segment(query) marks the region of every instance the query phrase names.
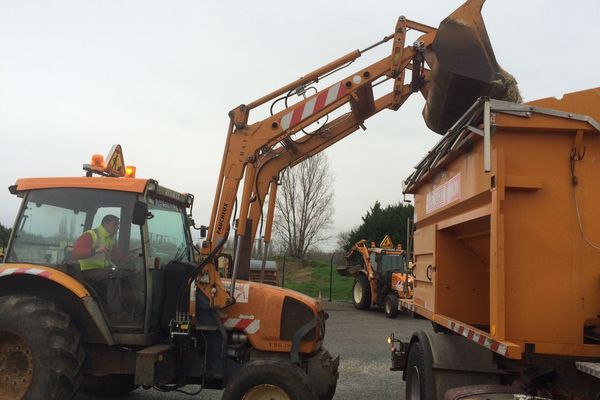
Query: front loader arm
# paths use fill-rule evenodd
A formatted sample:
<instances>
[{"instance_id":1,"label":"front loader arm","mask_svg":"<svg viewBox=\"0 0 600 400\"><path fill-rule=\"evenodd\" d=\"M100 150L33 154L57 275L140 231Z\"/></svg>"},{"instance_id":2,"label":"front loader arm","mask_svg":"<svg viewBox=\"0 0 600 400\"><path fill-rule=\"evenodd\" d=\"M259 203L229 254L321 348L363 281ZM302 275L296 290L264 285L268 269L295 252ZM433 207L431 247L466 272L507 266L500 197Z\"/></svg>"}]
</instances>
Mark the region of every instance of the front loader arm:
<instances>
[{"instance_id":1,"label":"front loader arm","mask_svg":"<svg viewBox=\"0 0 600 400\"><path fill-rule=\"evenodd\" d=\"M276 198L276 188L280 174L286 168L295 166L313 155L317 154L363 127L364 120L358 118L357 114L351 112L340 116L333 121L325 125L313 134L305 136L297 141L291 141L284 147L282 146L261 158L256 169L255 185L252 196L254 200L251 204L247 219L252 225L251 238L255 238L262 215L262 210L267 194L269 194L269 210L273 209ZM394 100L395 94L389 93L374 101L374 114L391 106ZM273 213L269 211L265 223L264 243L269 243L273 221ZM399 102L404 103L411 93L410 85L405 85L400 89Z\"/></svg>"},{"instance_id":2,"label":"front loader arm","mask_svg":"<svg viewBox=\"0 0 600 400\"><path fill-rule=\"evenodd\" d=\"M366 119L386 108L395 110L415 91L422 90L427 83L427 71L423 68L422 53L432 42L435 36L435 29L400 18L395 33L385 38L380 43L393 39L395 44L391 54L303 100L261 121L248 124L249 111L299 86L318 81L320 77L359 57L363 52L353 52L250 104L240 106L230 112L230 124L207 237L203 244L202 253L204 257L221 252L216 246L222 244L228 235L240 184L243 180L242 198L237 207L240 212L235 234L241 238L254 238L262 209L262 202L271 188L271 199L275 201L273 178L288 166L292 166L328 147L361 127ZM196 281L197 286L218 309L232 303L231 295L222 291L214 261L209 261ZM321 128L319 135L306 135L295 141L290 137L349 102L351 111L326 125L327 130ZM373 84L380 79L394 79L395 85L391 92L375 100L373 93ZM408 28L424 31L416 46L403 46ZM231 286L234 286L240 259L239 249L243 246L237 245ZM413 76L419 78L408 84L404 84L404 73L408 68L417 71ZM272 216L266 224L270 236Z\"/></svg>"}]
</instances>

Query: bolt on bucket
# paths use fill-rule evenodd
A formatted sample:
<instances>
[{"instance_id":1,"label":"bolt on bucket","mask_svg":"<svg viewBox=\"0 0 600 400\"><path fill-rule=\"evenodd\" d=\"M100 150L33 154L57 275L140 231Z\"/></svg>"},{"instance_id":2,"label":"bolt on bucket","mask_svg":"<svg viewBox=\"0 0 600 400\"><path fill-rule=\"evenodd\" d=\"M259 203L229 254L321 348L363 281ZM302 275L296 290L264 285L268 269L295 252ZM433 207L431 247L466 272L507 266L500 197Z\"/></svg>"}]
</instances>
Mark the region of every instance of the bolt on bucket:
<instances>
[{"instance_id":1,"label":"bolt on bucket","mask_svg":"<svg viewBox=\"0 0 600 400\"><path fill-rule=\"evenodd\" d=\"M498 65L481 14L481 9L485 0L469 0L440 23L430 50L425 52L425 58L431 69L431 76L423 116L428 127L439 134L444 134L454 123L475 101L478 97L487 96L503 100L519 102L520 98L515 79Z\"/></svg>"}]
</instances>

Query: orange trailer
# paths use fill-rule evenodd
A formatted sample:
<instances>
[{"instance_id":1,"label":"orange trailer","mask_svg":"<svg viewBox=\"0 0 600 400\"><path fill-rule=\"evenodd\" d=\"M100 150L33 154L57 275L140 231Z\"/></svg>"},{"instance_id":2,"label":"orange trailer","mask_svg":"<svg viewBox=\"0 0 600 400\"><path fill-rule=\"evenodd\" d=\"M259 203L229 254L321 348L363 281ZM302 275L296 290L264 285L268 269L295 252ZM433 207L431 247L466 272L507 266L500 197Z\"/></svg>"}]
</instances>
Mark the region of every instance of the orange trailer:
<instances>
[{"instance_id":1,"label":"orange trailer","mask_svg":"<svg viewBox=\"0 0 600 400\"><path fill-rule=\"evenodd\" d=\"M413 300L402 299L400 307L410 309L431 320L437 333L416 332L407 344L391 338L394 369L405 370L407 398L442 399L470 398L475 394L519 392L559 399L600 399L600 187L597 183L600 171L600 88L565 95L562 99L548 98L525 104L518 104L482 98L458 121L420 163L405 183L405 192L415 196L414 269L415 280Z\"/></svg>"}]
</instances>

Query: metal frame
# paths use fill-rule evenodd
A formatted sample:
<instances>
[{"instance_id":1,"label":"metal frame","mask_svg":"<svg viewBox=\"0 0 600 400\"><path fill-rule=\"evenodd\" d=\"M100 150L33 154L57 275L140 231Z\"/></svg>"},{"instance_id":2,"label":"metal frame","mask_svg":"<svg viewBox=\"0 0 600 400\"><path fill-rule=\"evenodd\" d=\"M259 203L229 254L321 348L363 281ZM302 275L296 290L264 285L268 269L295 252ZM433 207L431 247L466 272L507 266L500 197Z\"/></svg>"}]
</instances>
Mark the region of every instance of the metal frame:
<instances>
[{"instance_id":1,"label":"metal frame","mask_svg":"<svg viewBox=\"0 0 600 400\"><path fill-rule=\"evenodd\" d=\"M491 172L491 138L495 130L495 113L503 113L530 119L534 113L584 122L589 124L596 130L600 132L600 123L589 116L549 109L541 108L525 104L520 104L482 97L477 100L447 132L443 137L433 148L417 165L414 172L403 182L404 186L403 193L414 193L421 184L442 168L447 161L461 154L465 145L473 140L473 135L483 136L484 144L484 163L483 168L485 172Z\"/></svg>"}]
</instances>

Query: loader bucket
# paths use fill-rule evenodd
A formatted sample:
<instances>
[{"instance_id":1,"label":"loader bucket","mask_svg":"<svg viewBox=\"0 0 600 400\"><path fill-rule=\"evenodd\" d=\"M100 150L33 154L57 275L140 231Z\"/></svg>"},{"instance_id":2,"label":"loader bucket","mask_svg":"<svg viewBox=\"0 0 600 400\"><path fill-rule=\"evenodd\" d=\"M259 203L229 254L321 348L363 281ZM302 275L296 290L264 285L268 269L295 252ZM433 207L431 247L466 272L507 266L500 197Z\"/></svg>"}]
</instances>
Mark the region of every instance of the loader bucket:
<instances>
[{"instance_id":1,"label":"loader bucket","mask_svg":"<svg viewBox=\"0 0 600 400\"><path fill-rule=\"evenodd\" d=\"M509 99L507 92L518 93L516 82L512 76L501 69L496 60L481 14L481 9L485 0L467 0L464 4L441 22L430 50L426 51L425 58L431 69L431 76L423 116L428 127L439 134L444 134L463 113L481 96L490 96L504 100L518 101L521 99ZM509 86L514 86L513 90L507 90Z\"/></svg>"}]
</instances>

